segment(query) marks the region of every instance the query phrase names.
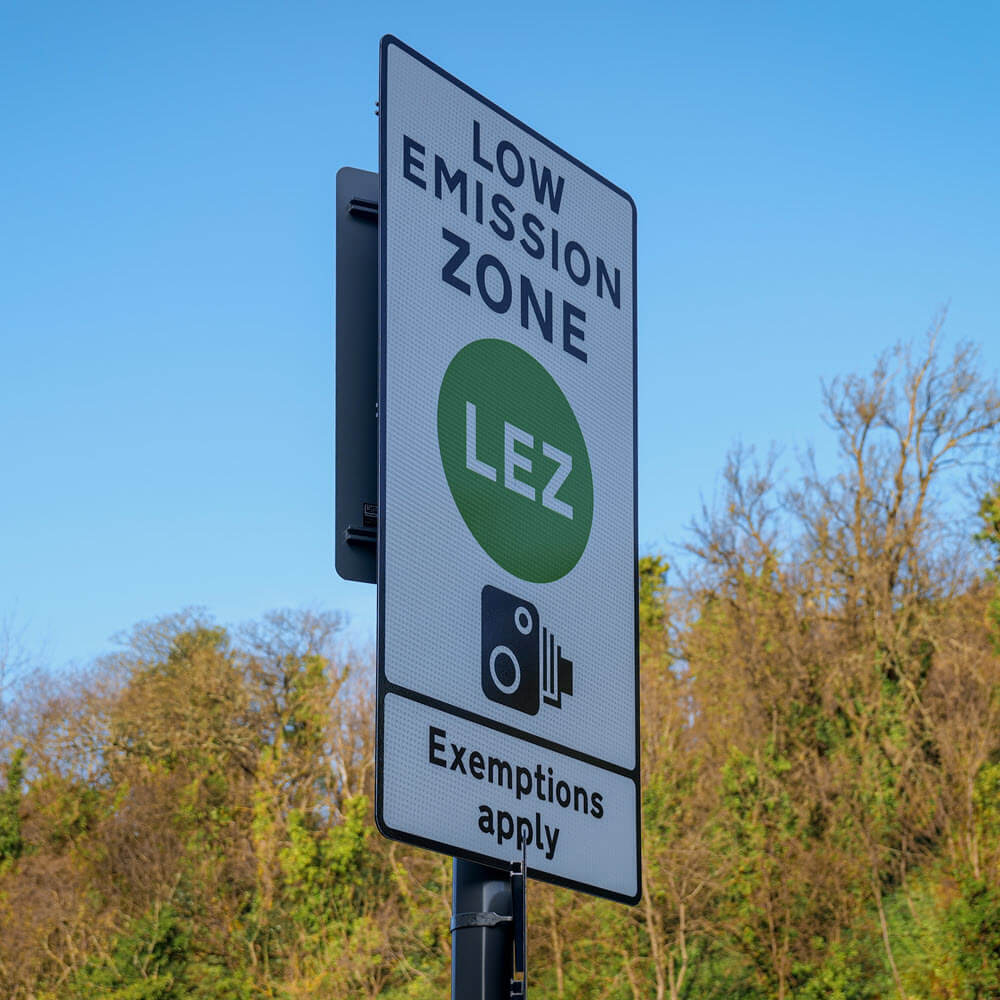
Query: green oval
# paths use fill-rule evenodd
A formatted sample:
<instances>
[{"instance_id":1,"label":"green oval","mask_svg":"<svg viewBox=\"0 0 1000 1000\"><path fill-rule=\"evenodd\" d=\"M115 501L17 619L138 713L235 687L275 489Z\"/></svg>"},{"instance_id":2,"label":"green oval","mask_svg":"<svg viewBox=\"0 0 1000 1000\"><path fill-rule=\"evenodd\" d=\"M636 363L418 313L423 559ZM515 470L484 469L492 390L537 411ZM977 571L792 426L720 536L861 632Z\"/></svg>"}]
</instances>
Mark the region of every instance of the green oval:
<instances>
[{"instance_id":1,"label":"green oval","mask_svg":"<svg viewBox=\"0 0 1000 1000\"><path fill-rule=\"evenodd\" d=\"M502 340L484 339L467 344L454 356L445 373L439 394L437 416L439 448L446 479L461 516L481 547L504 569L522 580L545 583L561 578L575 566L587 546L593 518L593 481L587 448L573 410L557 383L541 364L523 349Z\"/></svg>"}]
</instances>

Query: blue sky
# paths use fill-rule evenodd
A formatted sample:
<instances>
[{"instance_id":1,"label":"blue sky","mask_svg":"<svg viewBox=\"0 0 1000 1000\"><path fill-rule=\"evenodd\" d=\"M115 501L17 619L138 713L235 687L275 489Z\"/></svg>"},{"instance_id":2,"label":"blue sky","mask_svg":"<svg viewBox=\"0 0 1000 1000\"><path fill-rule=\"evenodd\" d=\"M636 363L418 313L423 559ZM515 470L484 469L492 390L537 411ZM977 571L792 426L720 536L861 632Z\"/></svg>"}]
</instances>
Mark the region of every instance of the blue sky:
<instances>
[{"instance_id":1,"label":"blue sky","mask_svg":"<svg viewBox=\"0 0 1000 1000\"><path fill-rule=\"evenodd\" d=\"M240 622L273 607L306 605L345 610L360 642L374 632L374 587L340 582L332 564L334 180L341 165L377 170L378 39L394 33L631 193L639 211L640 538L644 548L668 549L680 542L702 496L710 497L732 441L830 449L819 405L819 378L864 368L895 339L920 335L940 305L950 301L949 336L980 342L989 371L1000 367L1000 61L996 57L1000 10L995 4L539 4L502 5L252 3L88 4L6 2L0 10L0 612L25 628L25 642L56 667L102 653L117 630L187 605L204 605L223 622Z\"/></svg>"}]
</instances>

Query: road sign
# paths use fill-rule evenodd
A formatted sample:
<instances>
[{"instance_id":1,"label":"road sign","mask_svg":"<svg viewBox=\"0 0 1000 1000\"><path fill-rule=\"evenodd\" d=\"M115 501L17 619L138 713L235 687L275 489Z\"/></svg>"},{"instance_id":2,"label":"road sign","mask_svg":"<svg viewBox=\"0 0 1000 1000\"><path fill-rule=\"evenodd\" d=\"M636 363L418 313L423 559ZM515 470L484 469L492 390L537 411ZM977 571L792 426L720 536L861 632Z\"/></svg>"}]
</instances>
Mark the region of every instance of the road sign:
<instances>
[{"instance_id":1,"label":"road sign","mask_svg":"<svg viewBox=\"0 0 1000 1000\"><path fill-rule=\"evenodd\" d=\"M379 258L380 284L377 823L385 835L484 863L509 864L526 847L530 875L630 903L639 899L639 842L636 527L635 206L627 194L398 40L387 36L381 44Z\"/></svg>"}]
</instances>

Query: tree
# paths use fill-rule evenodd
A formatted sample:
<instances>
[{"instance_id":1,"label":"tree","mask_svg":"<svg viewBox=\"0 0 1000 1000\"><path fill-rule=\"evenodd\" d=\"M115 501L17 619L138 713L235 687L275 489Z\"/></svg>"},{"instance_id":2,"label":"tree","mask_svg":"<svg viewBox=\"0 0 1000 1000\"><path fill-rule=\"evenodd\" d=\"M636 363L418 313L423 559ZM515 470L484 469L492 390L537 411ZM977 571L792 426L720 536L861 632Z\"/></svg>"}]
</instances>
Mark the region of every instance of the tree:
<instances>
[{"instance_id":1,"label":"tree","mask_svg":"<svg viewBox=\"0 0 1000 1000\"><path fill-rule=\"evenodd\" d=\"M759 463L751 450L738 448L729 456L720 506L702 512L691 549L695 561L687 579L688 619L680 644L694 702L700 744L707 749L718 781L719 850L731 852L723 911L734 952L742 951L775 996L784 997L817 958L814 945L858 917L857 900L867 898L874 906L887 965L901 994L901 979L890 933L886 894L905 884L906 871L929 856L945 823L938 778L945 739L943 700L954 688L956 646L946 646L942 614L974 585L974 566L967 543L946 530L955 514L949 491L958 473L996 446L1000 401L995 382L978 374L976 351L961 344L946 358L939 342L943 316L936 320L920 348L903 344L879 358L870 375L835 379L823 388L827 420L838 436L841 470L825 477L809 455L801 480L782 490L776 473L776 454ZM977 774L989 741L990 713L965 715L976 734L957 744L980 748L957 770Z\"/></svg>"}]
</instances>

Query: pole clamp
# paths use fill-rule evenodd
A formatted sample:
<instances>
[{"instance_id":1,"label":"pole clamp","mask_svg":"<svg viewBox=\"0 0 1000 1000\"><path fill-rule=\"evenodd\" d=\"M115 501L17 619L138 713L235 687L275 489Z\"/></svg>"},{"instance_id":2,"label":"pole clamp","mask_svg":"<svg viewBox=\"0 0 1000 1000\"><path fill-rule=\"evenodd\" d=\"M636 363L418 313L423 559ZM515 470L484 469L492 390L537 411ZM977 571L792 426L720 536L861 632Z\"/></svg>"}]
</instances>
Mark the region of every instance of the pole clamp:
<instances>
[{"instance_id":1,"label":"pole clamp","mask_svg":"<svg viewBox=\"0 0 1000 1000\"><path fill-rule=\"evenodd\" d=\"M450 929L453 934L457 930L472 927L494 927L501 924L513 922L513 917L509 915L502 915L495 912L465 912L453 914L450 923Z\"/></svg>"}]
</instances>

